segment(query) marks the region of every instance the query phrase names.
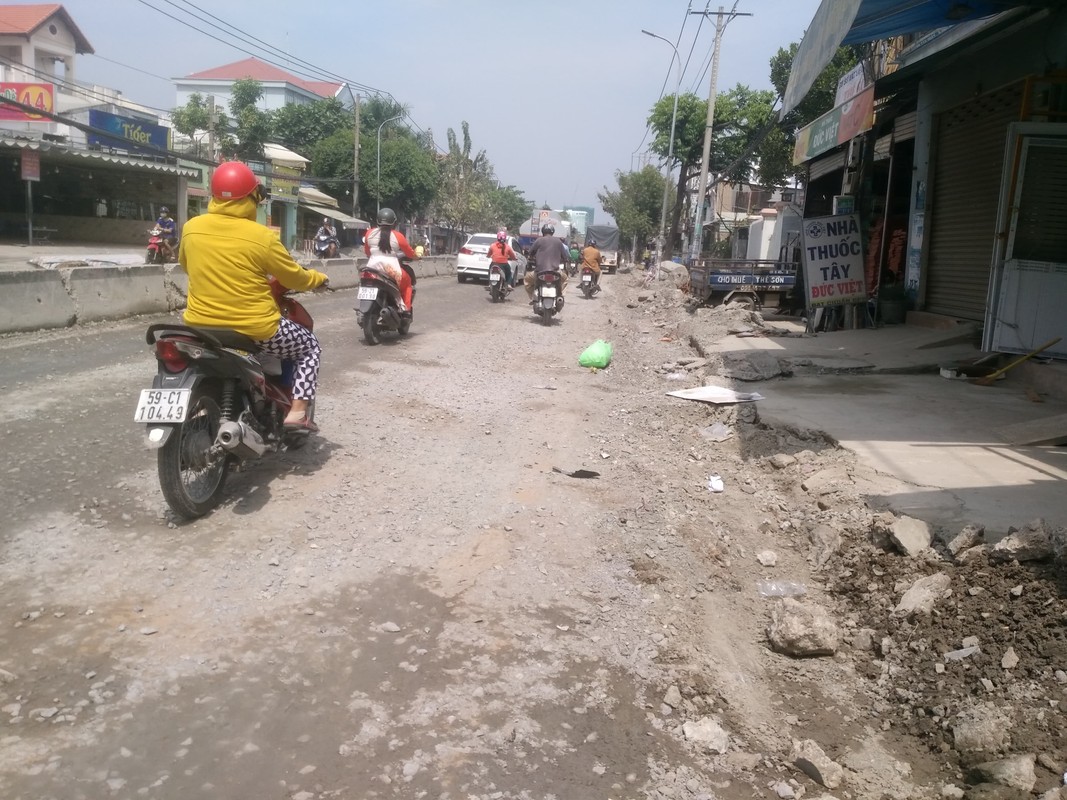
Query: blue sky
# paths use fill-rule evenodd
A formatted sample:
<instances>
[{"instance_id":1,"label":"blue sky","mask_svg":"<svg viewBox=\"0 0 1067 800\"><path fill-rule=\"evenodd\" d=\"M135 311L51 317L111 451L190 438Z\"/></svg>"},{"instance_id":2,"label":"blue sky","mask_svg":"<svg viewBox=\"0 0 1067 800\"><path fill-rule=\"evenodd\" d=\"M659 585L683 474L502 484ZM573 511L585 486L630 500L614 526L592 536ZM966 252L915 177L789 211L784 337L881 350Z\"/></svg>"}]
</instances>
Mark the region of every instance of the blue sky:
<instances>
[{"instance_id":1,"label":"blue sky","mask_svg":"<svg viewBox=\"0 0 1067 800\"><path fill-rule=\"evenodd\" d=\"M475 149L485 149L502 183L516 185L536 204L598 206L596 195L604 186L615 187L615 171L632 169L641 150L648 112L663 90L672 92L676 81L669 44L641 35L643 27L676 43L684 63L689 60L681 87L706 97L710 81L706 68L714 34L714 16L705 22L685 12L709 7L694 0L543 0L538 4L483 0L389 0L379 3L273 0L109 0L65 0L64 5L99 55L79 58L77 78L120 89L132 100L169 110L175 103L175 89L168 79L249 57L244 53L176 22L149 6L186 20L223 39L228 37L183 13L212 14L239 30L330 72L388 92L410 108L412 118L444 148L447 129L468 120ZM720 91L739 83L769 89L768 61L778 48L800 40L818 5L818 0L739 0L737 10L755 14L731 21L723 37L718 83Z\"/></svg>"}]
</instances>

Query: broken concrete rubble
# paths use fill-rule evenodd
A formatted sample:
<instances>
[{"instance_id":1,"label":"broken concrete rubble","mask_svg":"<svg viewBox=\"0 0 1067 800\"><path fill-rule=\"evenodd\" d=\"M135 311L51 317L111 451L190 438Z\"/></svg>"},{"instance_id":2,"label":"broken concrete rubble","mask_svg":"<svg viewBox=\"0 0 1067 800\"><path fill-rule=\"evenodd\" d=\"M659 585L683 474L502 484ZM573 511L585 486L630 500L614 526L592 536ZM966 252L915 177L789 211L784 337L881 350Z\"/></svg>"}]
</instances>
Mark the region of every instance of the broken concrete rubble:
<instances>
[{"instance_id":1,"label":"broken concrete rubble","mask_svg":"<svg viewBox=\"0 0 1067 800\"><path fill-rule=\"evenodd\" d=\"M1054 553L1052 535L1044 520L1038 519L1017 530L1011 529L1008 536L995 544L990 555L994 560L1003 561L1015 560L1020 562L1045 560L1052 557Z\"/></svg>"},{"instance_id":2,"label":"broken concrete rubble","mask_svg":"<svg viewBox=\"0 0 1067 800\"><path fill-rule=\"evenodd\" d=\"M900 551L906 555L914 557L930 547L933 537L933 533L930 527L926 522L906 516L902 516L895 521L890 528L889 535L891 541Z\"/></svg>"},{"instance_id":3,"label":"broken concrete rubble","mask_svg":"<svg viewBox=\"0 0 1067 800\"><path fill-rule=\"evenodd\" d=\"M832 655L837 651L839 640L839 631L827 612L814 604L801 602L791 598L782 598L775 605L772 611L772 619L767 631L769 641L775 651L795 657L804 657Z\"/></svg>"},{"instance_id":4,"label":"broken concrete rubble","mask_svg":"<svg viewBox=\"0 0 1067 800\"><path fill-rule=\"evenodd\" d=\"M894 615L909 616L916 614L930 614L938 600L942 599L949 589L951 582L949 575L943 572L918 579L904 594L894 610Z\"/></svg>"},{"instance_id":5,"label":"broken concrete rubble","mask_svg":"<svg viewBox=\"0 0 1067 800\"><path fill-rule=\"evenodd\" d=\"M1036 783L1035 764L1036 758L1034 754L1024 754L988 762L980 763L973 768L972 774L978 781L987 782L1018 789L1027 792L1032 791Z\"/></svg>"},{"instance_id":6,"label":"broken concrete rubble","mask_svg":"<svg viewBox=\"0 0 1067 800\"><path fill-rule=\"evenodd\" d=\"M978 545L984 541L984 535L985 531L984 526L978 525L966 525L947 545L948 549L953 556L957 556L962 551Z\"/></svg>"},{"instance_id":7,"label":"broken concrete rubble","mask_svg":"<svg viewBox=\"0 0 1067 800\"><path fill-rule=\"evenodd\" d=\"M834 789L840 786L844 778L844 769L838 764L828 757L819 745L813 740L794 740L790 757L791 761L814 781L827 788Z\"/></svg>"},{"instance_id":8,"label":"broken concrete rubble","mask_svg":"<svg viewBox=\"0 0 1067 800\"><path fill-rule=\"evenodd\" d=\"M1001 753L1008 743L1011 724L1006 715L991 702L983 702L959 713L952 727L953 739L955 749L966 755L983 756L987 757Z\"/></svg>"},{"instance_id":9,"label":"broken concrete rubble","mask_svg":"<svg viewBox=\"0 0 1067 800\"><path fill-rule=\"evenodd\" d=\"M705 717L695 721L688 721L683 724L683 733L686 739L702 747L711 753L720 754L727 752L729 744L729 735L716 719L709 717Z\"/></svg>"}]
</instances>

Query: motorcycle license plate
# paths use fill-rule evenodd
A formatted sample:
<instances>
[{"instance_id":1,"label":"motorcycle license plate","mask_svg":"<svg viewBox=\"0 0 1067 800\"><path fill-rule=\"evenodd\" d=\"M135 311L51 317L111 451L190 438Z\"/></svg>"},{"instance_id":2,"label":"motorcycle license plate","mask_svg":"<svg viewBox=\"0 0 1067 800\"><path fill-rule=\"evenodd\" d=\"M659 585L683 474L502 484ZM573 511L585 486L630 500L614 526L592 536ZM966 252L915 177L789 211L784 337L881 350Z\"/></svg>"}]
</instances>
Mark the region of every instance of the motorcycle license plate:
<instances>
[{"instance_id":1,"label":"motorcycle license plate","mask_svg":"<svg viewBox=\"0 0 1067 800\"><path fill-rule=\"evenodd\" d=\"M555 287L546 286L541 288L541 297L546 298L553 298L557 296L557 292Z\"/></svg>"},{"instance_id":2,"label":"motorcycle license plate","mask_svg":"<svg viewBox=\"0 0 1067 800\"><path fill-rule=\"evenodd\" d=\"M134 418L135 422L144 423L181 423L187 418L191 390L186 388L172 390L146 389L141 391Z\"/></svg>"},{"instance_id":3,"label":"motorcycle license plate","mask_svg":"<svg viewBox=\"0 0 1067 800\"><path fill-rule=\"evenodd\" d=\"M490 281L495 283L500 281L501 277L500 273L490 273L489 278Z\"/></svg>"},{"instance_id":4,"label":"motorcycle license plate","mask_svg":"<svg viewBox=\"0 0 1067 800\"><path fill-rule=\"evenodd\" d=\"M583 283L591 283L592 281L592 276L590 275L583 275L582 280Z\"/></svg>"},{"instance_id":5,"label":"motorcycle license plate","mask_svg":"<svg viewBox=\"0 0 1067 800\"><path fill-rule=\"evenodd\" d=\"M379 291L377 287L367 287L361 286L358 291L358 300L376 300Z\"/></svg>"}]
</instances>

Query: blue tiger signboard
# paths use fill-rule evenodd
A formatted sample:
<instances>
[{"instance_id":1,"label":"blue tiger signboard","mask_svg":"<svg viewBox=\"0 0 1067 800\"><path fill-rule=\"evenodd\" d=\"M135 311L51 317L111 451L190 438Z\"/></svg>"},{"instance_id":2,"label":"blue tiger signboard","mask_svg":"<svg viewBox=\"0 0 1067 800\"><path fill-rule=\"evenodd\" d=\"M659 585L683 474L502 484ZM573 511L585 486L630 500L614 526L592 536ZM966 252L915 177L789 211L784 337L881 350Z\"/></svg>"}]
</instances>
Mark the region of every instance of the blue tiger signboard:
<instances>
[{"instance_id":1,"label":"blue tiger signboard","mask_svg":"<svg viewBox=\"0 0 1067 800\"><path fill-rule=\"evenodd\" d=\"M89 110L89 126L109 132L111 136L94 133L88 134L88 143L106 147L152 154L165 155L171 144L171 129L139 119L121 116L98 110Z\"/></svg>"}]
</instances>

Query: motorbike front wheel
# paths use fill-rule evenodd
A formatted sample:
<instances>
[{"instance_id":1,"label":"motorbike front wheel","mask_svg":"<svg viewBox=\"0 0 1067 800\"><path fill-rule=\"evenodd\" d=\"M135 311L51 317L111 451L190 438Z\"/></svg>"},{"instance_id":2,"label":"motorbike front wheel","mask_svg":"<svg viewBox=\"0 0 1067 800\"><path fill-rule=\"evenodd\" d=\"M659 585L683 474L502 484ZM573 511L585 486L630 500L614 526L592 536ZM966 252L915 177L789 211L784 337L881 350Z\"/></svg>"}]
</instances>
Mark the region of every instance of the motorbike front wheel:
<instances>
[{"instance_id":1,"label":"motorbike front wheel","mask_svg":"<svg viewBox=\"0 0 1067 800\"><path fill-rule=\"evenodd\" d=\"M203 516L219 504L228 472L228 459L225 454L211 453L219 429L221 413L217 400L209 393L198 389L192 393L188 417L171 435L158 453L158 472L161 489L167 503L174 512L185 519L193 519Z\"/></svg>"},{"instance_id":2,"label":"motorbike front wheel","mask_svg":"<svg viewBox=\"0 0 1067 800\"><path fill-rule=\"evenodd\" d=\"M382 339L381 334L381 328L379 323L380 309L376 305L363 315L363 324L362 324L365 340L368 345L379 345Z\"/></svg>"},{"instance_id":3,"label":"motorbike front wheel","mask_svg":"<svg viewBox=\"0 0 1067 800\"><path fill-rule=\"evenodd\" d=\"M154 263L155 259L155 251L151 249L146 249L145 264L150 264Z\"/></svg>"}]
</instances>

